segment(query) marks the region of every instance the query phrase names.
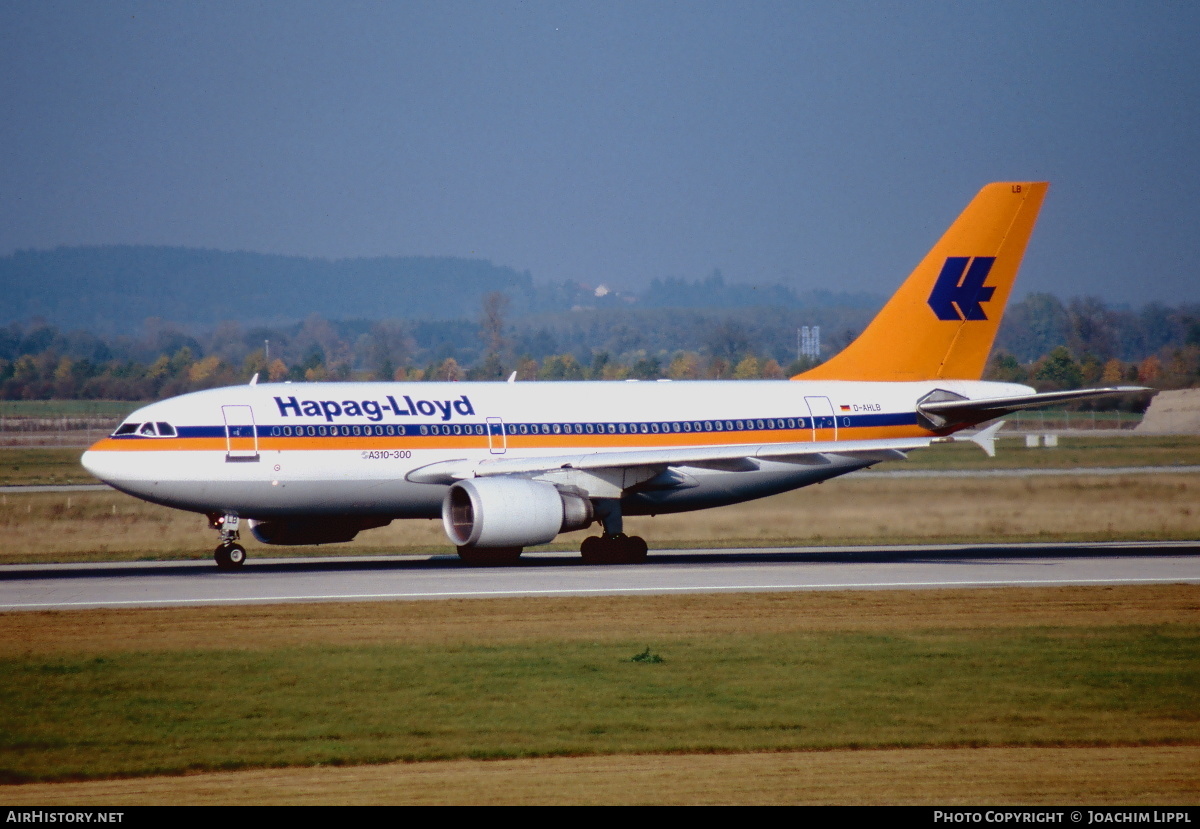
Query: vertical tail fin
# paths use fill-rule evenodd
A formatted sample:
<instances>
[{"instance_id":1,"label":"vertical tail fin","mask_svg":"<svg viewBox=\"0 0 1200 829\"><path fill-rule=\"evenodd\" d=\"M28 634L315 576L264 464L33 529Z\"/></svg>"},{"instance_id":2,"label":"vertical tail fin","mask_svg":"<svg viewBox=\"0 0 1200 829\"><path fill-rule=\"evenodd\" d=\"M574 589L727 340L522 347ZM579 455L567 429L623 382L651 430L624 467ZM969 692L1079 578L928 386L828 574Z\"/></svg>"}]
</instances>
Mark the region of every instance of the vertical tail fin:
<instances>
[{"instance_id":1,"label":"vertical tail fin","mask_svg":"<svg viewBox=\"0 0 1200 829\"><path fill-rule=\"evenodd\" d=\"M834 358L792 379L871 380L980 379L1048 185L1044 182L1004 182L985 185L859 337Z\"/></svg>"}]
</instances>

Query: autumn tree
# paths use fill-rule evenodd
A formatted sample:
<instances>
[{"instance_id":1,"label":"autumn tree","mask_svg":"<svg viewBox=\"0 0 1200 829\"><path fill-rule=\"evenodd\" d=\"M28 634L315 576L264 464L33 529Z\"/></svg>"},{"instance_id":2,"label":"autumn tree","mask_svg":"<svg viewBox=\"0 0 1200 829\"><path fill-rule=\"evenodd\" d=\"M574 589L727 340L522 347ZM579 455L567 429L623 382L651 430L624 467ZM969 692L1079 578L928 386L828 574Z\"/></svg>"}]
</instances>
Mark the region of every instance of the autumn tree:
<instances>
[{"instance_id":1,"label":"autumn tree","mask_svg":"<svg viewBox=\"0 0 1200 829\"><path fill-rule=\"evenodd\" d=\"M503 356L508 347L508 340L504 337L505 317L510 301L507 295L500 292L491 292L484 296L480 321L480 336L484 343L485 353L482 361L475 374L477 379L486 380L502 379L505 373Z\"/></svg>"}]
</instances>

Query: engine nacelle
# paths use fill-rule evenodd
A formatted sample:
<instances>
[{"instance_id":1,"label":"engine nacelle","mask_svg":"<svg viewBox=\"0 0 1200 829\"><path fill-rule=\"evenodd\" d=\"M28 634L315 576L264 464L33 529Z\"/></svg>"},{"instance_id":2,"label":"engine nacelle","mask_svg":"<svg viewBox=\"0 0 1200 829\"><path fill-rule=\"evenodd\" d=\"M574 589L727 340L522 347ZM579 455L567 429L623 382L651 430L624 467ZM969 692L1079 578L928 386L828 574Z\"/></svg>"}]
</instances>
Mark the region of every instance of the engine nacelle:
<instances>
[{"instance_id":1,"label":"engine nacelle","mask_svg":"<svg viewBox=\"0 0 1200 829\"><path fill-rule=\"evenodd\" d=\"M252 534L262 543L274 545L315 545L352 541L359 531L388 525L392 519L365 517L323 517L313 516L262 521L248 520Z\"/></svg>"},{"instance_id":2,"label":"engine nacelle","mask_svg":"<svg viewBox=\"0 0 1200 829\"><path fill-rule=\"evenodd\" d=\"M524 547L550 542L561 532L587 528L595 518L591 502L583 491L572 487L558 487L549 483L519 478L496 477L464 480L452 486L443 502L443 521L446 534L457 547Z\"/></svg>"}]
</instances>

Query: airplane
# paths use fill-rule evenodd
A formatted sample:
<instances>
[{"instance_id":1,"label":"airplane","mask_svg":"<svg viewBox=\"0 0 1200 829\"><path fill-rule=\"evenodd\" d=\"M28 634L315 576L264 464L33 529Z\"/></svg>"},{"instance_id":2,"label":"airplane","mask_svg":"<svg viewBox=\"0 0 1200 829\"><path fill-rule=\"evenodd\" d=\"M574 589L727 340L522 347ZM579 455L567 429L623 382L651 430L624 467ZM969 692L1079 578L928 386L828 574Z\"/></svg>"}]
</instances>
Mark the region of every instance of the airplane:
<instances>
[{"instance_id":1,"label":"airplane","mask_svg":"<svg viewBox=\"0 0 1200 829\"><path fill-rule=\"evenodd\" d=\"M623 517L701 510L783 493L897 458L1012 412L1055 403L1148 391L1140 387L1114 387L1041 393L1026 385L980 380L1048 185L1044 182L998 182L982 188L859 337L830 360L788 380L757 381L495 382L417 383L396 382L266 383L199 391L144 406L83 454L82 463L95 477L123 492L156 504L206 514L220 541L213 556L220 569L238 569L247 557L239 538L242 522L264 544L300 545L348 542L360 532L404 518L441 518L449 541L469 565L516 564L524 548L551 542L560 534L600 525L579 547L585 563L607 564L644 562L648 542L623 533ZM991 456L1000 421L971 437Z\"/></svg>"}]
</instances>

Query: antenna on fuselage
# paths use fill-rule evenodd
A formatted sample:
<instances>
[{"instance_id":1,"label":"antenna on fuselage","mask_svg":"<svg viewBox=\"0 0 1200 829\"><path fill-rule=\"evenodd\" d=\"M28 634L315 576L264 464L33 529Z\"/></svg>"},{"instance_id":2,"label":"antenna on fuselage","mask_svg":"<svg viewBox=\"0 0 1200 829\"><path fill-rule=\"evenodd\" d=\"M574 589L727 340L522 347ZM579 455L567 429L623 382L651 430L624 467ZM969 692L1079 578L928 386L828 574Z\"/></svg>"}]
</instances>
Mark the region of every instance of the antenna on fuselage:
<instances>
[{"instance_id":1,"label":"antenna on fuselage","mask_svg":"<svg viewBox=\"0 0 1200 829\"><path fill-rule=\"evenodd\" d=\"M515 383L517 376L517 371L513 371L510 375L507 380L508 383Z\"/></svg>"},{"instance_id":2,"label":"antenna on fuselage","mask_svg":"<svg viewBox=\"0 0 1200 829\"><path fill-rule=\"evenodd\" d=\"M250 386L256 386L259 378L259 374L257 371L250 380L249 383Z\"/></svg>"}]
</instances>

